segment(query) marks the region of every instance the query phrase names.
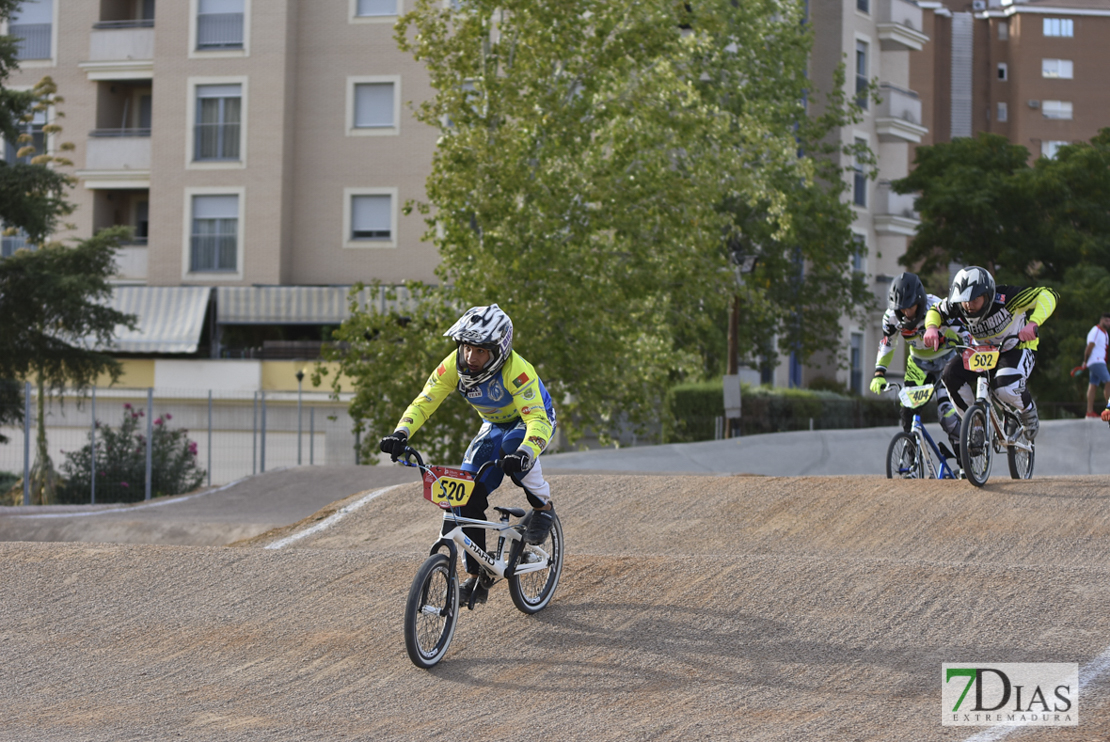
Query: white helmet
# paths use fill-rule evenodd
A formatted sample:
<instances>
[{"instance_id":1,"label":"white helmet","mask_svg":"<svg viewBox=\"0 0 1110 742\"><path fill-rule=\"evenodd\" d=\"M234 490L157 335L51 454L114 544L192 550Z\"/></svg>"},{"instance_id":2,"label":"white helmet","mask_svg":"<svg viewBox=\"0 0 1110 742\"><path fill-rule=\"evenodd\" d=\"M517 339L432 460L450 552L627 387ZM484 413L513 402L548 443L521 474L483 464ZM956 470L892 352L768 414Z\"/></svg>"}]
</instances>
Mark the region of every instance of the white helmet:
<instances>
[{"instance_id":1,"label":"white helmet","mask_svg":"<svg viewBox=\"0 0 1110 742\"><path fill-rule=\"evenodd\" d=\"M445 332L444 336L453 338L459 347L456 353L456 364L462 385L466 387L472 387L493 377L505 363L512 351L513 326L510 317L495 304L473 307L465 312L453 326ZM463 359L461 347L463 344L483 348L490 351L490 359L483 368L475 372L470 371Z\"/></svg>"}]
</instances>

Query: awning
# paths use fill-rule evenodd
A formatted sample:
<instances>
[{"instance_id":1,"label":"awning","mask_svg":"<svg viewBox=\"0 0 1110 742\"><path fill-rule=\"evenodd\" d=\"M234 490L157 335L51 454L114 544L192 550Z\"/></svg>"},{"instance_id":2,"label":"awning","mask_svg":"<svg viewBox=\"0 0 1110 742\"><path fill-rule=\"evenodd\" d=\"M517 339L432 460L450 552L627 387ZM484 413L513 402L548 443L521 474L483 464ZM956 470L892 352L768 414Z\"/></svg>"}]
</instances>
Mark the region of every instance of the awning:
<instances>
[{"instance_id":1,"label":"awning","mask_svg":"<svg viewBox=\"0 0 1110 742\"><path fill-rule=\"evenodd\" d=\"M103 350L131 353L196 353L211 292L211 287L187 287L116 286L108 305L114 309L137 316L136 329L132 330L118 325L113 343Z\"/></svg>"},{"instance_id":2,"label":"awning","mask_svg":"<svg viewBox=\"0 0 1110 742\"><path fill-rule=\"evenodd\" d=\"M256 286L252 287L217 287L217 322L221 324L342 324L349 316L349 286ZM410 295L403 287L390 287L397 295L397 301L389 301L386 297L387 287L363 289L358 296L359 307L373 306L384 312L397 304L407 304Z\"/></svg>"}]
</instances>

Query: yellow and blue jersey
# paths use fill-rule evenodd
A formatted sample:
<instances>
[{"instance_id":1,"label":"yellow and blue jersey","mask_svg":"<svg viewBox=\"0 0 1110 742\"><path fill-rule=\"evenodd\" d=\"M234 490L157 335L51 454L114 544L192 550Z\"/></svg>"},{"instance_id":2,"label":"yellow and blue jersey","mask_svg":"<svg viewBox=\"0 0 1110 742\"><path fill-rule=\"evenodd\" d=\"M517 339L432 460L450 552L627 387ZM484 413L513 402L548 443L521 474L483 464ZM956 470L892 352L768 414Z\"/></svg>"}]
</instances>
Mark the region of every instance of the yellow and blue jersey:
<instances>
[{"instance_id":1,"label":"yellow and blue jersey","mask_svg":"<svg viewBox=\"0 0 1110 742\"><path fill-rule=\"evenodd\" d=\"M487 380L468 388L461 385L454 350L431 374L421 392L407 408L397 426L411 437L429 418L453 390L459 392L483 419L495 425L507 425L523 421L527 428L522 446L530 448L534 456L538 456L548 444L553 433L555 424L555 409L550 396L531 363L513 351L500 370Z\"/></svg>"}]
</instances>

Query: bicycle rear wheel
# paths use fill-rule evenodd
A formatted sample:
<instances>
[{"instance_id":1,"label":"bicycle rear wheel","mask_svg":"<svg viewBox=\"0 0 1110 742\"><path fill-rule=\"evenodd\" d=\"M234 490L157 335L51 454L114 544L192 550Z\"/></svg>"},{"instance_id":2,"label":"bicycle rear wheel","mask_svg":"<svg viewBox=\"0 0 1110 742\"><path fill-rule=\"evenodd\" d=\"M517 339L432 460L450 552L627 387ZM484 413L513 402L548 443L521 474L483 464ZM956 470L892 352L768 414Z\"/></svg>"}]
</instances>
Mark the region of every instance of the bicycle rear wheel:
<instances>
[{"instance_id":1,"label":"bicycle rear wheel","mask_svg":"<svg viewBox=\"0 0 1110 742\"><path fill-rule=\"evenodd\" d=\"M520 566L531 565L541 561L546 563L546 568L521 574L514 574L508 578L508 586L511 598L517 609L526 614L533 614L544 608L550 601L556 589L561 575L564 552L564 544L561 521L556 513L548 538L539 545L524 545L518 564Z\"/></svg>"},{"instance_id":2,"label":"bicycle rear wheel","mask_svg":"<svg viewBox=\"0 0 1110 742\"><path fill-rule=\"evenodd\" d=\"M420 668L427 669L437 664L446 653L454 634L459 612L459 599L458 578L447 556L443 554L433 554L422 564L413 582L407 599L404 621L404 632L406 647L411 661Z\"/></svg>"},{"instance_id":3,"label":"bicycle rear wheel","mask_svg":"<svg viewBox=\"0 0 1110 742\"><path fill-rule=\"evenodd\" d=\"M921 479L925 478L923 455L914 437L910 434L903 432L898 432L892 439L888 447L886 466L886 474L888 478Z\"/></svg>"},{"instance_id":4,"label":"bicycle rear wheel","mask_svg":"<svg viewBox=\"0 0 1110 742\"><path fill-rule=\"evenodd\" d=\"M961 427L961 458L965 476L974 486L983 487L990 475L992 463L992 445L989 439L990 429L986 409L979 403L967 408Z\"/></svg>"},{"instance_id":5,"label":"bicycle rear wheel","mask_svg":"<svg viewBox=\"0 0 1110 742\"><path fill-rule=\"evenodd\" d=\"M1013 479L1030 479L1033 473L1035 453L1034 442L1030 441L1030 451L1020 450L1012 446L1007 448L1007 455L1010 474ZM1013 416L1007 416L1006 423L1006 432L1009 439L1021 426Z\"/></svg>"}]
</instances>

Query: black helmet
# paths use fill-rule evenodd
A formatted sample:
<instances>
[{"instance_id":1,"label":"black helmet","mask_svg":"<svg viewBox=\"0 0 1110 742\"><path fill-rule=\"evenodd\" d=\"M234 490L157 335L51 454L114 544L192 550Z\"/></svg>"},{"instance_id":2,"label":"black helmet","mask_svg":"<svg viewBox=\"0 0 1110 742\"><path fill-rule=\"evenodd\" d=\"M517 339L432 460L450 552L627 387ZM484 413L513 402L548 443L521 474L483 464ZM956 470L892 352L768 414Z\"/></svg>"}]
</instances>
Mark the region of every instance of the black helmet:
<instances>
[{"instance_id":1,"label":"black helmet","mask_svg":"<svg viewBox=\"0 0 1110 742\"><path fill-rule=\"evenodd\" d=\"M994 301L996 293L995 281L989 272L983 268L976 266L970 266L957 272L952 282L948 300L950 305L959 310L969 323L975 324L989 311ZM964 304L980 296L986 297L982 307L976 313L970 313L965 310Z\"/></svg>"},{"instance_id":2,"label":"black helmet","mask_svg":"<svg viewBox=\"0 0 1110 742\"><path fill-rule=\"evenodd\" d=\"M924 322L927 302L926 292L918 276L912 273L903 273L893 279L888 293L888 307L895 315L902 330L915 330ZM912 306L918 307L912 318L908 318L903 314L903 310L907 309Z\"/></svg>"}]
</instances>

